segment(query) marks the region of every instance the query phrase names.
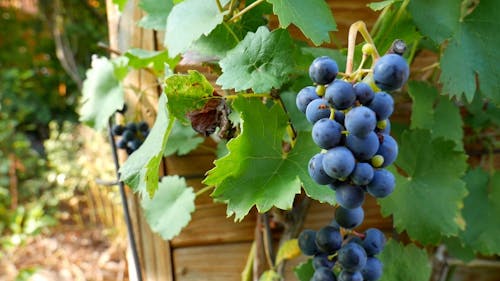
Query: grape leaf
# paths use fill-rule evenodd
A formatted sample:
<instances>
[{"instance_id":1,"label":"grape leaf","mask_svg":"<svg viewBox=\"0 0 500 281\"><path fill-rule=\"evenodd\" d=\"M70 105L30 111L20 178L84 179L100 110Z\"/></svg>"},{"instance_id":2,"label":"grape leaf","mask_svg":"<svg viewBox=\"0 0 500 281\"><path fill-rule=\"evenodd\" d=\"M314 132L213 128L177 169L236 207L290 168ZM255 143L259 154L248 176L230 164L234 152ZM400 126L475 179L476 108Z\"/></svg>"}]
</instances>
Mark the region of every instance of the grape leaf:
<instances>
[{"instance_id":1,"label":"grape leaf","mask_svg":"<svg viewBox=\"0 0 500 281\"><path fill-rule=\"evenodd\" d=\"M498 217L500 213L500 173L496 172L491 176L484 170L478 168L468 172L464 179L470 194L465 198L464 203L463 215L467 225L465 231L460 234L460 238L477 252L486 255L491 255L500 254L500 225L498 222Z\"/></svg>"},{"instance_id":2,"label":"grape leaf","mask_svg":"<svg viewBox=\"0 0 500 281\"><path fill-rule=\"evenodd\" d=\"M413 244L405 246L391 239L387 243L383 250L378 257L384 265L382 277L381 277L380 281L399 281L403 280L414 281L428 281L430 278L432 269L426 252L425 250L419 248Z\"/></svg>"},{"instance_id":3,"label":"grape leaf","mask_svg":"<svg viewBox=\"0 0 500 281\"><path fill-rule=\"evenodd\" d=\"M418 1L409 1L408 10L409 10L415 23L418 27L420 32L440 44L445 40L451 37L458 27L461 11L461 0L446 0L442 1L424 0Z\"/></svg>"},{"instance_id":4,"label":"grape leaf","mask_svg":"<svg viewBox=\"0 0 500 281\"><path fill-rule=\"evenodd\" d=\"M278 252L276 256L276 260L275 264L278 265L285 260L287 260L295 258L301 255L301 251L298 244L298 239L292 239L285 242L279 247Z\"/></svg>"},{"instance_id":5,"label":"grape leaf","mask_svg":"<svg viewBox=\"0 0 500 281\"><path fill-rule=\"evenodd\" d=\"M367 4L368 7L374 11L378 11L383 9L395 3L395 2L399 2L402 0L384 0L386 1L374 2Z\"/></svg>"},{"instance_id":6,"label":"grape leaf","mask_svg":"<svg viewBox=\"0 0 500 281\"><path fill-rule=\"evenodd\" d=\"M440 64L442 72L439 80L443 85L443 92L448 94L452 97L456 97L461 98L464 94L467 101L471 102L477 89L480 88L483 95L490 99L496 104L500 104L500 95L498 95L498 90L500 86L500 69L497 63L500 59L500 54L495 47L500 45L500 36L493 36L500 28L500 22L498 19L498 2L495 0L482 0L471 14L461 21L456 32L448 44L442 55Z\"/></svg>"},{"instance_id":7,"label":"grape leaf","mask_svg":"<svg viewBox=\"0 0 500 281\"><path fill-rule=\"evenodd\" d=\"M136 69L151 67L155 72L159 73L163 71L165 67L165 63L169 65L170 69L174 69L180 59L178 57L174 58L169 58L167 50L159 51L152 51L141 49L134 48L129 50L124 54L129 60L128 65Z\"/></svg>"},{"instance_id":8,"label":"grape leaf","mask_svg":"<svg viewBox=\"0 0 500 281\"><path fill-rule=\"evenodd\" d=\"M306 37L310 39L315 45L319 45L324 42L329 42L330 40L329 32L337 30L335 20L327 3L323 0L310 0L306 1L300 0L266 0L273 5L273 12L277 15L282 28L286 28L292 23L300 29Z\"/></svg>"},{"instance_id":9,"label":"grape leaf","mask_svg":"<svg viewBox=\"0 0 500 281\"><path fill-rule=\"evenodd\" d=\"M293 60L290 60L290 55L294 50L293 42L288 32L282 29L278 29L271 32L265 27L259 27L255 33L248 33L246 37L235 48L228 52L225 58L220 61L223 74L218 78L217 83L225 89L229 89L233 88L237 91L252 89L257 93L267 92L273 88L278 88L287 80L288 76L293 70L294 65Z\"/></svg>"},{"instance_id":10,"label":"grape leaf","mask_svg":"<svg viewBox=\"0 0 500 281\"><path fill-rule=\"evenodd\" d=\"M391 195L379 201L384 216L392 215L395 227L399 232L406 230L410 237L419 241L423 244L436 244L444 236L457 235L460 229L465 227L460 211L463 199L467 193L464 182L460 178L465 172L467 166L466 162L466 155L462 152L456 150L454 143L441 138L433 139L429 130L416 130L406 131L402 134L399 155L396 161L396 165L401 173L395 173L396 181L396 189Z\"/></svg>"},{"instance_id":11,"label":"grape leaf","mask_svg":"<svg viewBox=\"0 0 500 281\"><path fill-rule=\"evenodd\" d=\"M133 153L129 157L119 170L120 175L120 179L130 186L134 192L139 192L143 197L146 192L152 197L158 188L159 172L159 168L163 155L164 148L173 125L174 118L169 118L166 103L166 95L161 95L158 102L158 113L155 122L143 144Z\"/></svg>"},{"instance_id":12,"label":"grape leaf","mask_svg":"<svg viewBox=\"0 0 500 281\"><path fill-rule=\"evenodd\" d=\"M443 242L446 246L446 249L448 253L452 256L457 258L465 262L469 262L473 260L475 257L474 251L470 246L463 243L459 237L448 237L450 238L445 238ZM468 225L465 227L469 227Z\"/></svg>"},{"instance_id":13,"label":"grape leaf","mask_svg":"<svg viewBox=\"0 0 500 281\"><path fill-rule=\"evenodd\" d=\"M82 100L82 105L80 111L80 121L85 122L86 124L99 130L107 126L109 118L118 110L122 109L124 102L124 93L123 88L115 74L115 69L113 63L108 59L104 57L94 57L92 60L92 66L87 72L82 91L83 95Z\"/></svg>"},{"instance_id":14,"label":"grape leaf","mask_svg":"<svg viewBox=\"0 0 500 281\"><path fill-rule=\"evenodd\" d=\"M413 81L409 83L409 93L413 101L412 105L411 128L427 129L431 131L433 138L442 137L455 142L457 149L463 149L463 123L459 107L447 98L439 95L437 88L424 82L419 82Z\"/></svg>"},{"instance_id":15,"label":"grape leaf","mask_svg":"<svg viewBox=\"0 0 500 281\"><path fill-rule=\"evenodd\" d=\"M176 117L184 124L189 124L189 120L187 119L186 114L191 111L202 108L213 94L214 89L210 83L203 74L193 70L189 70L187 75L183 74L172 75L166 79L164 91L168 98L168 109L171 115Z\"/></svg>"},{"instance_id":16,"label":"grape leaf","mask_svg":"<svg viewBox=\"0 0 500 281\"><path fill-rule=\"evenodd\" d=\"M216 200L226 202L228 216L235 214L235 220L241 220L250 210L254 204L260 212L264 212L275 206L282 209L291 209L295 194L299 193L302 181L306 192L313 199L334 203L334 192L328 187L316 185L310 178L307 169L308 161L318 150L309 134L299 134L297 141L293 149L287 153L282 150L282 139L286 132L288 120L284 110L276 104L269 108L259 99L238 97L233 104L233 108L240 113L242 121L241 134L227 143L229 154L215 161L215 167L207 173L204 184L217 186L212 195Z\"/></svg>"},{"instance_id":17,"label":"grape leaf","mask_svg":"<svg viewBox=\"0 0 500 281\"><path fill-rule=\"evenodd\" d=\"M294 272L296 276L299 281L310 281L314 273L314 269L312 263L312 259L307 260L307 261L300 264L296 267L294 268Z\"/></svg>"},{"instance_id":18,"label":"grape leaf","mask_svg":"<svg viewBox=\"0 0 500 281\"><path fill-rule=\"evenodd\" d=\"M164 157L176 154L180 156L187 154L198 147L198 145L205 140L197 134L190 126L183 125L179 122L177 120L174 124L166 145L164 153Z\"/></svg>"},{"instance_id":19,"label":"grape leaf","mask_svg":"<svg viewBox=\"0 0 500 281\"><path fill-rule=\"evenodd\" d=\"M173 0L141 0L138 5L147 15L143 16L138 23L138 26L148 29L162 30L166 30L167 20L168 16L174 5Z\"/></svg>"},{"instance_id":20,"label":"grape leaf","mask_svg":"<svg viewBox=\"0 0 500 281\"><path fill-rule=\"evenodd\" d=\"M164 44L169 51L169 55L173 57L187 50L193 42L203 35L207 35L218 25L222 23L225 12L220 12L217 5L216 1L198 0L186 0L173 7L167 19L167 24ZM230 0L220 0L223 6L227 4Z\"/></svg>"},{"instance_id":21,"label":"grape leaf","mask_svg":"<svg viewBox=\"0 0 500 281\"><path fill-rule=\"evenodd\" d=\"M167 176L162 178L158 185L158 189L152 199L145 195L142 199L141 205L144 210L145 217L152 230L160 235L163 239L168 240L179 234L182 229L188 224L191 219L191 214L195 209L195 195L192 187L188 187L184 178L177 176Z\"/></svg>"},{"instance_id":22,"label":"grape leaf","mask_svg":"<svg viewBox=\"0 0 500 281\"><path fill-rule=\"evenodd\" d=\"M305 114L298 109L296 105L296 100L297 92L286 91L281 93L280 96L284 103L295 130L299 132L312 132L312 124L305 118Z\"/></svg>"}]
</instances>

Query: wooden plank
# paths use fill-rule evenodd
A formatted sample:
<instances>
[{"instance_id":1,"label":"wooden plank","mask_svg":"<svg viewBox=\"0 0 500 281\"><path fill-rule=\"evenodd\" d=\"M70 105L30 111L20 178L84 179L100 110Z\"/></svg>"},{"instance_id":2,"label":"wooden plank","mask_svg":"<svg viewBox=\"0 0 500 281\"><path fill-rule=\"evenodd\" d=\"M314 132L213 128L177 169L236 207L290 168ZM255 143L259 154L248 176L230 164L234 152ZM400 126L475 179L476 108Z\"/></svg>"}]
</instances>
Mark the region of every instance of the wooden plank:
<instances>
[{"instance_id":1,"label":"wooden plank","mask_svg":"<svg viewBox=\"0 0 500 281\"><path fill-rule=\"evenodd\" d=\"M251 243L232 243L228 244L194 247L180 248L173 250L175 273L175 280L178 281L227 281L241 280L241 273L245 265L246 259L251 247Z\"/></svg>"}]
</instances>

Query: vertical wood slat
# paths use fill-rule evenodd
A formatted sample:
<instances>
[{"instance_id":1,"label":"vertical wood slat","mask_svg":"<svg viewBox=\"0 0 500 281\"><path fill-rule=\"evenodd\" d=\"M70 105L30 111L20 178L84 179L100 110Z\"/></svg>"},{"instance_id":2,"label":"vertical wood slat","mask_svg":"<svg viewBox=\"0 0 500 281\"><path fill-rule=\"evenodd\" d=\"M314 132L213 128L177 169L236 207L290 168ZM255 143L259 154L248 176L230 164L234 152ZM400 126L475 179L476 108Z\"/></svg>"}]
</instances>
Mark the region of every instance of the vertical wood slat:
<instances>
[{"instance_id":1,"label":"vertical wood slat","mask_svg":"<svg viewBox=\"0 0 500 281\"><path fill-rule=\"evenodd\" d=\"M172 256L170 244L152 232L144 217L140 204L140 199L129 191L127 195L141 268L144 281L156 281L173 280ZM106 1L108 19L110 48L122 52L132 48L140 48L148 50L156 50L155 32L138 28L136 22L144 15L138 7L139 0L129 0L122 13L118 12L111 0ZM134 71L129 74L124 82L125 86L126 98L130 110L126 116L133 116L146 121L151 124L154 120L155 109L150 107L157 104L158 95L156 78L145 71ZM129 266L129 280L137 280L134 269ZM133 262L129 259L129 265L133 266ZM145 108L145 104L150 106ZM137 112L132 112L137 108Z\"/></svg>"}]
</instances>

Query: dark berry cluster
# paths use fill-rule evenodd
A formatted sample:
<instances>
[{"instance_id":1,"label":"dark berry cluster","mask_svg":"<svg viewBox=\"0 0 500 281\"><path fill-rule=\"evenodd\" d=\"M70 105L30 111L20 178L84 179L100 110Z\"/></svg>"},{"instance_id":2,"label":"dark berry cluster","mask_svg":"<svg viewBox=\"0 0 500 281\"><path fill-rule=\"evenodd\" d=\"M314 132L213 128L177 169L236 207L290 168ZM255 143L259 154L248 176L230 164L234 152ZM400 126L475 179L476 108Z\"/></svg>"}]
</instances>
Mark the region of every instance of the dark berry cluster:
<instances>
[{"instance_id":1,"label":"dark berry cluster","mask_svg":"<svg viewBox=\"0 0 500 281\"><path fill-rule=\"evenodd\" d=\"M362 207L367 193L377 198L383 198L392 193L395 187L395 179L392 173L385 168L394 162L398 153L398 144L390 135L390 117L394 109L393 97L387 92L401 87L408 79L408 66L403 58L396 54L389 54L380 58L376 63L373 70L374 83L383 91L375 92L371 86L363 82L352 83L341 79L337 79L338 69L336 62L328 57L318 57L312 63L309 69L310 78L316 85L303 88L296 97L296 106L305 114L308 121L313 124L312 133L313 140L322 150L311 158L308 168L311 178L319 184L336 191L336 199L339 206L335 213L335 226L328 226L317 232L309 230L303 232L299 241L303 254L314 255L316 273L313 280L367 281L378 280L382 271L382 264L373 256L381 251L385 242L384 236L379 230L373 229L363 235L342 237L341 232L352 233L352 229L360 225L364 219L364 211ZM373 244L373 235L377 236L377 251L366 247ZM332 269L336 260L339 265L339 274L335 275Z\"/></svg>"},{"instance_id":2,"label":"dark berry cluster","mask_svg":"<svg viewBox=\"0 0 500 281\"><path fill-rule=\"evenodd\" d=\"M144 141L150 131L149 125L144 121L136 123L130 122L125 125L117 124L112 127L112 132L114 136L118 136L120 137L115 145L120 149L125 149L128 155L129 155L136 151Z\"/></svg>"}]
</instances>

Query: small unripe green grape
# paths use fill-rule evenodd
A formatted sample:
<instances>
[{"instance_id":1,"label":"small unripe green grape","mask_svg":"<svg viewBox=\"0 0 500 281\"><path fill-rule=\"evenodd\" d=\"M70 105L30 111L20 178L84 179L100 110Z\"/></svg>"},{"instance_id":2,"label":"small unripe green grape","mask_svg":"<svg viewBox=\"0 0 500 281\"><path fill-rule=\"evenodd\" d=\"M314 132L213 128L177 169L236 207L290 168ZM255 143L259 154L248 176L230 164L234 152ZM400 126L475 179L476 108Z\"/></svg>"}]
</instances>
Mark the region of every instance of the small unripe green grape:
<instances>
[{"instance_id":1,"label":"small unripe green grape","mask_svg":"<svg viewBox=\"0 0 500 281\"><path fill-rule=\"evenodd\" d=\"M381 155L375 155L371 160L372 166L376 168L378 168L382 166L384 162L384 157Z\"/></svg>"},{"instance_id":2,"label":"small unripe green grape","mask_svg":"<svg viewBox=\"0 0 500 281\"><path fill-rule=\"evenodd\" d=\"M387 120L380 120L382 121L378 121L377 124L377 128L382 129L380 130L384 130L387 126Z\"/></svg>"},{"instance_id":3,"label":"small unripe green grape","mask_svg":"<svg viewBox=\"0 0 500 281\"><path fill-rule=\"evenodd\" d=\"M318 85L316 88L316 94L321 97L325 94L326 89L324 85Z\"/></svg>"},{"instance_id":4,"label":"small unripe green grape","mask_svg":"<svg viewBox=\"0 0 500 281\"><path fill-rule=\"evenodd\" d=\"M374 51L374 47L373 45L369 43L365 43L362 47L362 53L365 55L372 55Z\"/></svg>"}]
</instances>

